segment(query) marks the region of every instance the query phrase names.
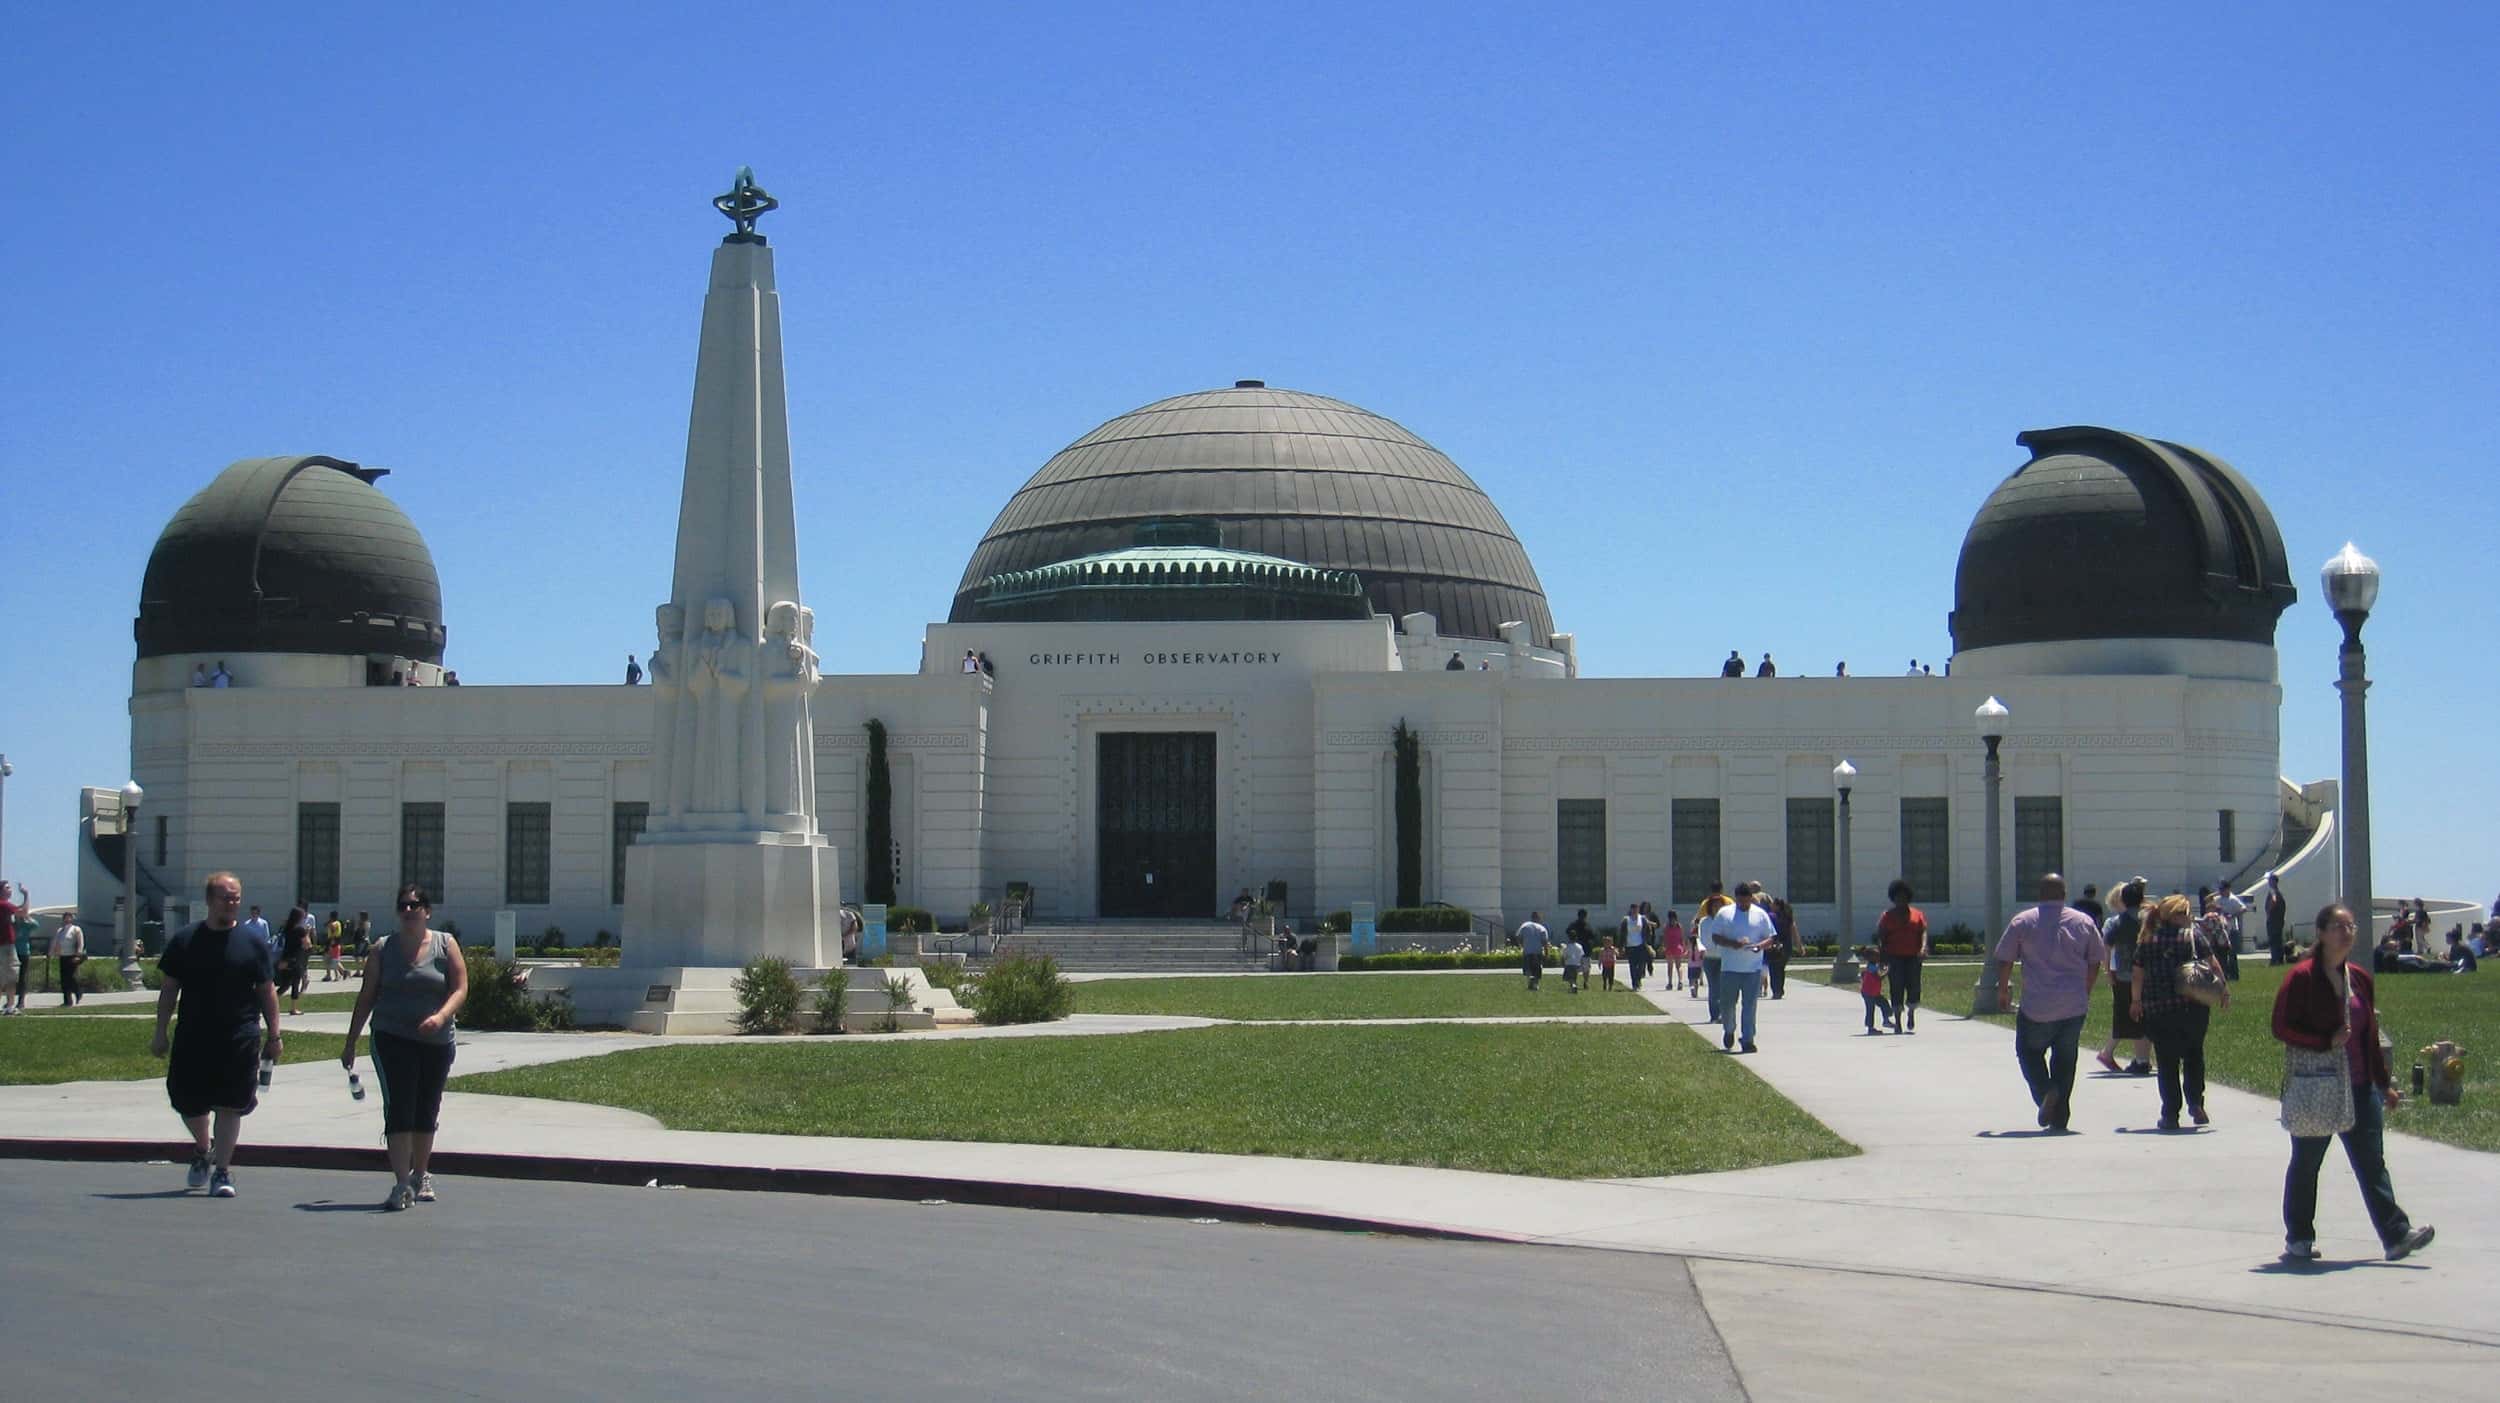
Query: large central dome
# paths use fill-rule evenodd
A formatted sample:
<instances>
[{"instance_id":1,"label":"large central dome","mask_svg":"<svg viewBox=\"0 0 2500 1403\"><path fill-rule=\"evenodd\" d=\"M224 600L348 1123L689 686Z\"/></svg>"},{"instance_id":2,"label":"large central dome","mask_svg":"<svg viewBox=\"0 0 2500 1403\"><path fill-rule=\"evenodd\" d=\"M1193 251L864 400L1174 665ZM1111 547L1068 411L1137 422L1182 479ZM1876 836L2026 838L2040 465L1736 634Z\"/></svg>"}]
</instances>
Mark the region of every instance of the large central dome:
<instances>
[{"instance_id":1,"label":"large central dome","mask_svg":"<svg viewBox=\"0 0 2500 1403\"><path fill-rule=\"evenodd\" d=\"M975 550L959 585L949 619L959 623L990 619L980 594L984 579L1128 547L1139 524L1174 517L1218 522L1223 546L1358 574L1374 611L1394 616L1427 610L1445 634L1493 641L1505 621L1524 621L1536 646L1550 643L1552 613L1526 553L1489 497L1449 458L1400 425L1342 401L1243 381L1232 388L1175 396L1111 419L1056 454L1011 498Z\"/></svg>"}]
</instances>

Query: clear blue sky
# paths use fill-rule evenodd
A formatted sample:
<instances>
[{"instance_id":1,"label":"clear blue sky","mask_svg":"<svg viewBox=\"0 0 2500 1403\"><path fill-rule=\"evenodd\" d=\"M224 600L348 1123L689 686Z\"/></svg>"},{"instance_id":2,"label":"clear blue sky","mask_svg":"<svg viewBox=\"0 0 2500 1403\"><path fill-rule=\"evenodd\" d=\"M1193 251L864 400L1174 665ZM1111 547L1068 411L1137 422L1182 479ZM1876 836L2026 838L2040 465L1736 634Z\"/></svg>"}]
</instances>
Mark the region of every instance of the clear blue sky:
<instances>
[{"instance_id":1,"label":"clear blue sky","mask_svg":"<svg viewBox=\"0 0 2500 1403\"><path fill-rule=\"evenodd\" d=\"M2252 477L2286 531L2302 600L2282 621L2284 769L2305 780L2337 771L2333 639L2314 571L2349 535L2389 572L2371 639L2379 891L2489 898L2495 888L2495 500L2486 424L2500 403L2497 13L2489 6L1724 6L1718 13L1328 4L1144 7L506 6L17 7L0 71L13 195L0 235L6 318L0 457L13 550L0 590L14 684L0 701L9 783L6 868L42 901L68 899L76 786L126 778L129 629L146 549L170 512L233 458L319 451L382 466L440 563L454 666L471 682L608 680L644 644L666 580L705 260L724 227L705 202L746 162L786 206L765 225L780 256L805 573L830 671L905 671L998 506L1058 446L1138 403L1247 376L1345 398L1401 421L1458 459L1506 511L1594 674L1701 673L1734 646L1808 672L1941 658L1958 541L2030 427L2100 422L2206 447ZM1745 586L1722 590L1701 566L1732 533L1749 538Z\"/></svg>"}]
</instances>

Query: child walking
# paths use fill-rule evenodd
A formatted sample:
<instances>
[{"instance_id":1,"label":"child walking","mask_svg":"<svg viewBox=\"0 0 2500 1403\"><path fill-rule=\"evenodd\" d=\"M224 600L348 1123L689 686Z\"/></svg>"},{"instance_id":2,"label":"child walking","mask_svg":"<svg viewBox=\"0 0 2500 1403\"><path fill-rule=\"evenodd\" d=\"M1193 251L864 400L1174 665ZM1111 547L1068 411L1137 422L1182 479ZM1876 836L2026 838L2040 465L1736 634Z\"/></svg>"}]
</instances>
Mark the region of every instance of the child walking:
<instances>
[{"instance_id":1,"label":"child walking","mask_svg":"<svg viewBox=\"0 0 2500 1403\"><path fill-rule=\"evenodd\" d=\"M1615 941L1609 937L1602 944L1599 959L1602 987L1604 991L1611 992L1615 989L1615 976L1618 956Z\"/></svg>"},{"instance_id":2,"label":"child walking","mask_svg":"<svg viewBox=\"0 0 2500 1403\"><path fill-rule=\"evenodd\" d=\"M1871 946L1862 946L1855 952L1862 964L1859 986L1864 1006L1866 1035L1878 1035L1887 1030L1897 1032L1898 1026L1886 996L1883 982L1885 970L1877 950ZM1879 1016L1884 1024L1883 1029L1876 1026Z\"/></svg>"},{"instance_id":3,"label":"child walking","mask_svg":"<svg viewBox=\"0 0 2500 1403\"><path fill-rule=\"evenodd\" d=\"M1666 987L1671 990L1682 986L1685 963L1687 958L1686 934L1672 909L1664 915L1657 934L1661 958L1666 970Z\"/></svg>"},{"instance_id":4,"label":"child walking","mask_svg":"<svg viewBox=\"0 0 2500 1403\"><path fill-rule=\"evenodd\" d=\"M1586 981L1587 948L1575 934L1568 937L1564 950L1564 975L1566 986L1576 995Z\"/></svg>"}]
</instances>

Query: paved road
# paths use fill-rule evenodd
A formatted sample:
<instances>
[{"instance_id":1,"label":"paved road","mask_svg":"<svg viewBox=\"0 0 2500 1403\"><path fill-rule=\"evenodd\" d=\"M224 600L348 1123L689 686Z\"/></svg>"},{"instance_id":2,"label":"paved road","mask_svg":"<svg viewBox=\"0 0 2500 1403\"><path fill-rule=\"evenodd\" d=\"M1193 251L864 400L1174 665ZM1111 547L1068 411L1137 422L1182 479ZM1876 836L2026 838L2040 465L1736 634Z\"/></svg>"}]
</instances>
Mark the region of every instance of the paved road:
<instances>
[{"instance_id":1,"label":"paved road","mask_svg":"<svg viewBox=\"0 0 2500 1403\"><path fill-rule=\"evenodd\" d=\"M1157 1220L790 1196L445 1179L444 1202L389 1216L369 1209L383 1186L375 1177L244 1167L232 1202L182 1193L179 1167L13 1162L0 1178L0 1239L8 1266L9 1396L317 1400L434 1395L555 1400L684 1397L1240 1399L1740 1399L1745 1396L1681 1260L1661 1255L1405 1240ZM1602 1324L1642 1301L1659 1324L1628 1333Z\"/></svg>"}]
</instances>

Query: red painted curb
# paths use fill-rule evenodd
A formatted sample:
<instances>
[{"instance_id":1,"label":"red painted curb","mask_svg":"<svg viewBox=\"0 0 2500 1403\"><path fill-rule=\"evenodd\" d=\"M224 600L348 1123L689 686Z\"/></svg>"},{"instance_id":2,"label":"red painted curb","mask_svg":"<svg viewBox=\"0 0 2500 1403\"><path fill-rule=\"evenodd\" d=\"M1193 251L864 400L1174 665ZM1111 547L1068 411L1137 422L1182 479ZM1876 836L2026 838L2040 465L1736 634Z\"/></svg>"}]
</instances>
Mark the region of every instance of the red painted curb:
<instances>
[{"instance_id":1,"label":"red painted curb","mask_svg":"<svg viewBox=\"0 0 2500 1403\"><path fill-rule=\"evenodd\" d=\"M656 1180L675 1186L742 1192L773 1192L905 1201L943 1199L953 1203L1053 1211L1164 1217L1210 1217L1259 1225L1442 1240L1518 1243L1531 1240L1515 1235L1351 1215L1113 1189L865 1171L721 1165L659 1160L622 1160L438 1150L431 1163L441 1173L471 1177L638 1187ZM0 1158L96 1162L185 1161L194 1148L189 1141L0 1138ZM251 1166L386 1173L389 1165L383 1149L246 1143L237 1160Z\"/></svg>"}]
</instances>

